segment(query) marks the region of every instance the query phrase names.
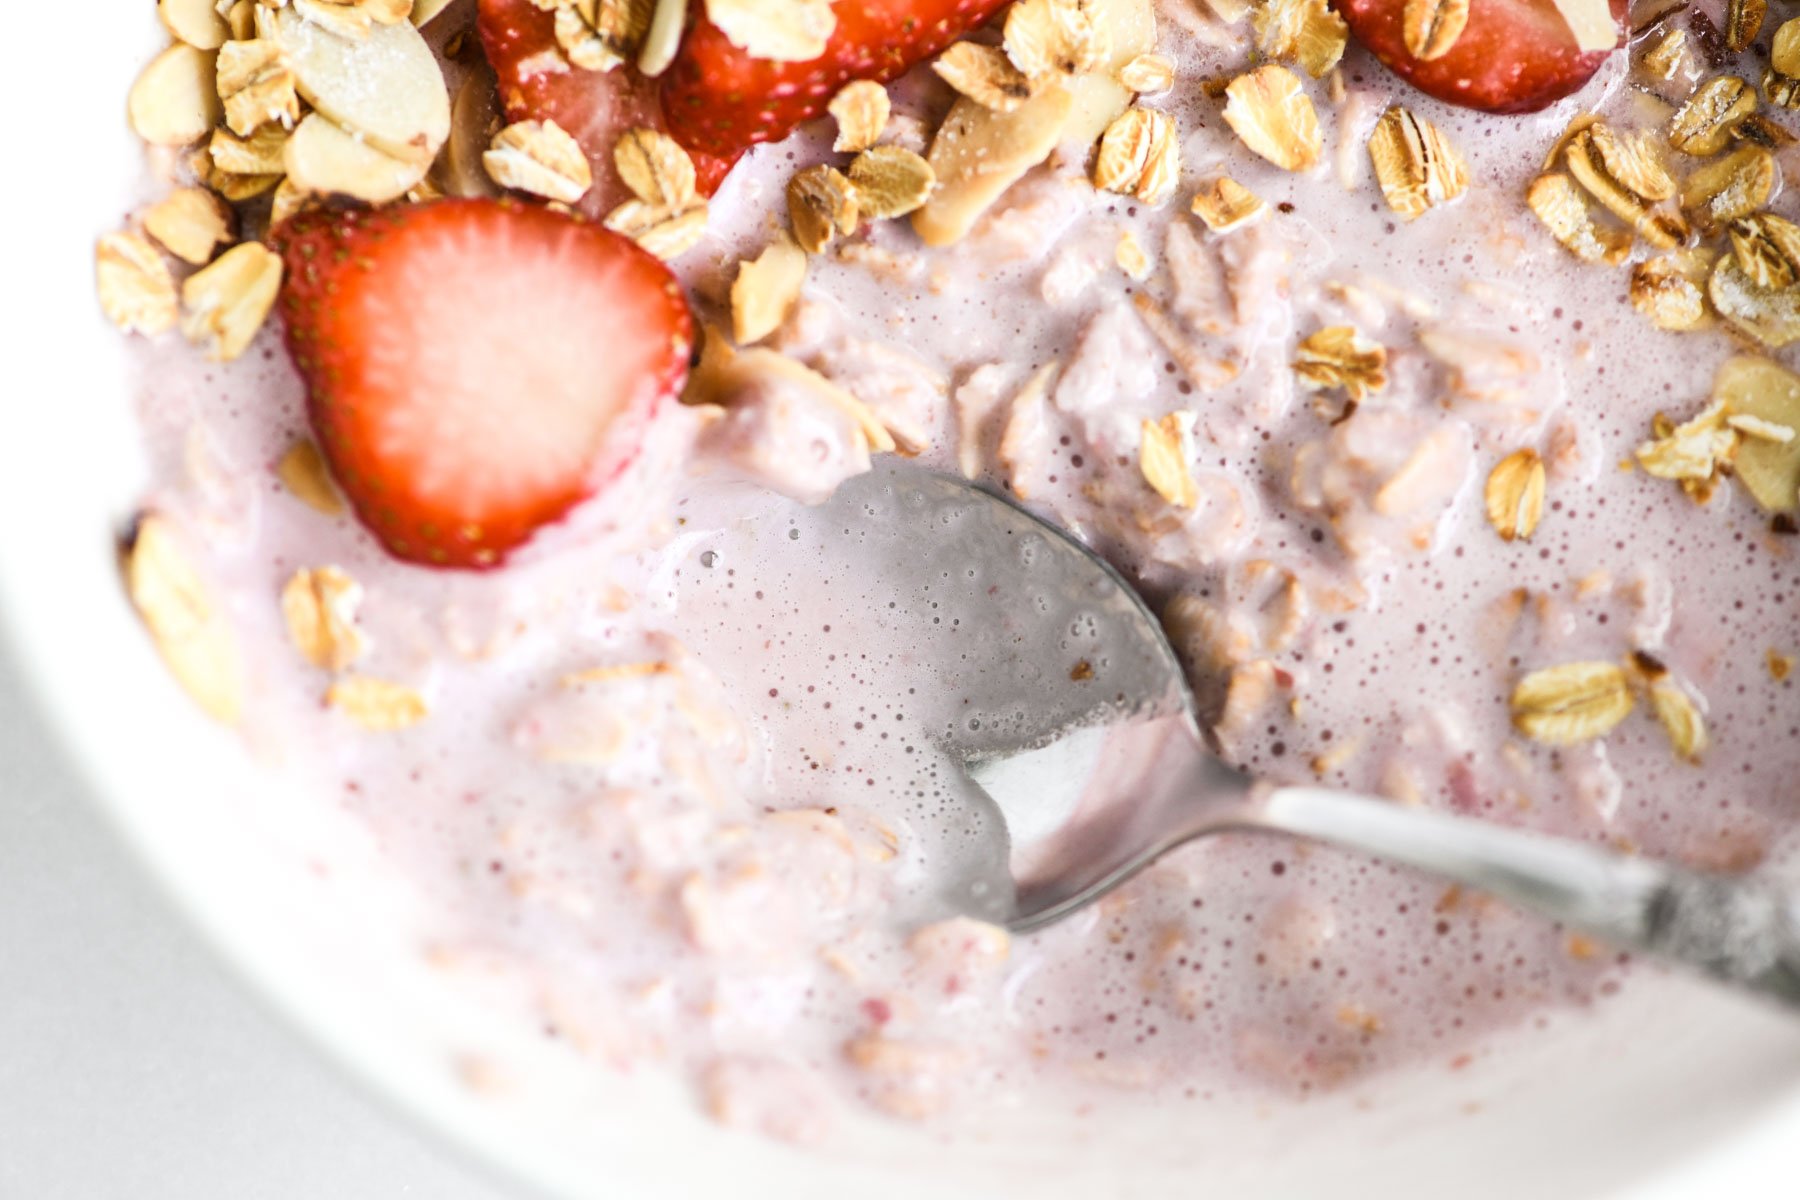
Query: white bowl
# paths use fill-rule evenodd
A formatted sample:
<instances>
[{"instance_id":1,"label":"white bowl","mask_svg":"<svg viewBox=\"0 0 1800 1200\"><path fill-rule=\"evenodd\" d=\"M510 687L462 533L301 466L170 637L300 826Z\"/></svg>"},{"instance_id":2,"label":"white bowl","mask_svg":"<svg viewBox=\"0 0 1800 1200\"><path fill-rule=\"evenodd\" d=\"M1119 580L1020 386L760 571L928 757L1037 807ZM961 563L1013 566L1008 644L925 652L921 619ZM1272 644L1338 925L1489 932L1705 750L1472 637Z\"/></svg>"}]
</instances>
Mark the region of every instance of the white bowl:
<instances>
[{"instance_id":1,"label":"white bowl","mask_svg":"<svg viewBox=\"0 0 1800 1200\"><path fill-rule=\"evenodd\" d=\"M684 1086L654 1075L618 1076L582 1062L445 989L419 962L401 897L356 829L260 772L234 740L202 721L164 674L119 591L112 536L131 512L143 471L121 339L102 321L92 297L92 238L122 221L139 174L140 150L124 125L123 92L161 36L145 2L135 12L73 21L68 5L21 5L4 93L24 127L4 204L13 301L7 325L9 431L0 441L0 598L12 654L62 736L71 762L181 906L255 990L350 1071L453 1144L558 1197L694 1195L707 1188L747 1196L901 1195L928 1186L941 1195L1137 1196L1203 1189L1240 1198L1376 1194L1386 1198L1697 1194L1773 1194L1800 1135L1800 1022L1683 981L1644 979L1595 1013L1557 1015L1550 1030L1507 1038L1489 1065L1453 1074L1439 1065L1306 1104L1156 1111L1131 1103L1076 1125L1031 1113L994 1113L979 1131L951 1137L869 1119L819 1150L799 1151L726 1131L701 1118ZM498 1066L474 1089L463 1067L474 1060Z\"/></svg>"}]
</instances>

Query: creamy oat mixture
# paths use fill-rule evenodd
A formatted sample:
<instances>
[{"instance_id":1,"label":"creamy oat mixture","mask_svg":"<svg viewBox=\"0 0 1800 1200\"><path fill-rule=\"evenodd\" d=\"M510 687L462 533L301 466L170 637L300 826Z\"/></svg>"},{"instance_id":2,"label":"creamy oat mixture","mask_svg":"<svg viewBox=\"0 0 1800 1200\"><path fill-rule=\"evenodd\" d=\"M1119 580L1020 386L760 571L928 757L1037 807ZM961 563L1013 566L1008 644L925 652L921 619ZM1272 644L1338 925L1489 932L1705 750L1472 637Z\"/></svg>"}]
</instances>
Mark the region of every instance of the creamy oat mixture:
<instances>
[{"instance_id":1,"label":"creamy oat mixture","mask_svg":"<svg viewBox=\"0 0 1800 1200\"><path fill-rule=\"evenodd\" d=\"M250 239L277 206L496 186L582 204L593 182L578 148L543 129L488 125L465 6L418 5L460 95L439 145L415 162L285 78L295 38L384 36L406 4L293 4L263 33L242 1L158 60L164 74L200 66L225 97L193 102L194 72L133 103L159 182L127 231L102 241L101 292L145 348L138 409L154 479L127 559L128 582L170 666L270 767L372 831L438 915L419 951L456 987L486 991L605 1069L664 1063L694 1080L720 1118L802 1139L852 1098L907 1118L1034 1093L1089 1100L1132 1088L1179 1100L1233 1087L1287 1093L1339 1085L1401 1063L1456 1067L1481 1054L1485 1034L1616 988L1621 957L1476 896L1329 849L1220 838L1176 854L1082 917L1027 940L967 921L897 928L889 915L950 856L969 852L934 729L956 719L955 675L936 670L929 598L836 541L807 506L889 452L1006 489L1107 553L1166 615L1220 746L1231 759L1278 782L1318 781L1722 869L1777 854L1800 808L1800 382L1774 366L1800 331L1800 230L1778 216L1793 166L1784 105L1799 100L1776 19L1742 56L1712 7L1641 13L1628 50L1576 96L1534 116L1491 117L1446 107L1413 92L1351 45L1321 5L1137 0L1081 8L1101 46L1033 39L1031 3L888 88L853 84L834 116L750 155L709 202L679 184L685 155L645 132L638 208L608 218L672 261L710 332L688 401L660 417L626 483L492 573L438 572L390 559L347 513L309 441L302 387L265 325L280 263ZM313 127L321 161L278 145Z\"/></svg>"}]
</instances>

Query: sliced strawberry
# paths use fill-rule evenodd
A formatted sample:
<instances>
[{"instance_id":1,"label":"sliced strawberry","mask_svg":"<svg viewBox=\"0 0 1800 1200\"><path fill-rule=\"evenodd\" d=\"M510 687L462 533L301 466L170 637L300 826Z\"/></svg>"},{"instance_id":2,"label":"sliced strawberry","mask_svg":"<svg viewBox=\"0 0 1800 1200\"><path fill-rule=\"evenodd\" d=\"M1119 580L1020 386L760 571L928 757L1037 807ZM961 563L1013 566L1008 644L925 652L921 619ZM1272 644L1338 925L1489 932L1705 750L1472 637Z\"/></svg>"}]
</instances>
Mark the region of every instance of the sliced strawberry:
<instances>
[{"instance_id":1,"label":"sliced strawberry","mask_svg":"<svg viewBox=\"0 0 1800 1200\"><path fill-rule=\"evenodd\" d=\"M942 50L1006 6L1007 0L871 0L865 3L836 4L836 27L819 59L789 64L757 59L732 44L718 27L706 20L698 3L686 39L663 80L662 104L672 135L692 152L732 158L756 144L781 140L796 126L825 112L829 101L850 81L870 79L885 83Z\"/></svg>"},{"instance_id":2,"label":"sliced strawberry","mask_svg":"<svg viewBox=\"0 0 1800 1200\"><path fill-rule=\"evenodd\" d=\"M595 185L579 206L588 215L601 216L632 196L613 166L613 147L620 135L630 128L665 129L655 84L627 65L605 73L571 68L554 38L554 14L540 9L530 0L479 0L478 28L487 58L497 74L501 102L509 120L553 120L578 140L592 163ZM700 194L711 196L735 163L737 155L722 157L694 154Z\"/></svg>"},{"instance_id":3,"label":"sliced strawberry","mask_svg":"<svg viewBox=\"0 0 1800 1200\"><path fill-rule=\"evenodd\" d=\"M1533 112L1580 89L1606 59L1612 50L1581 52L1567 22L1552 0L1472 0L1466 26L1446 54L1427 61L1418 60L1407 48L1402 30L1406 0L1332 0L1333 7L1343 16L1352 34L1392 71L1427 94L1451 104L1498 113ZM1622 40L1629 0L1609 0L1609 7Z\"/></svg>"},{"instance_id":4,"label":"sliced strawberry","mask_svg":"<svg viewBox=\"0 0 1800 1200\"><path fill-rule=\"evenodd\" d=\"M637 455L648 423L685 380L692 337L691 317L679 286L663 264L630 241L581 219L506 200L446 200L368 212L309 211L278 227L272 238L288 269L281 300L290 352L309 387L309 415L323 453L359 518L397 557L433 566L495 567L540 528L613 481Z\"/></svg>"}]
</instances>

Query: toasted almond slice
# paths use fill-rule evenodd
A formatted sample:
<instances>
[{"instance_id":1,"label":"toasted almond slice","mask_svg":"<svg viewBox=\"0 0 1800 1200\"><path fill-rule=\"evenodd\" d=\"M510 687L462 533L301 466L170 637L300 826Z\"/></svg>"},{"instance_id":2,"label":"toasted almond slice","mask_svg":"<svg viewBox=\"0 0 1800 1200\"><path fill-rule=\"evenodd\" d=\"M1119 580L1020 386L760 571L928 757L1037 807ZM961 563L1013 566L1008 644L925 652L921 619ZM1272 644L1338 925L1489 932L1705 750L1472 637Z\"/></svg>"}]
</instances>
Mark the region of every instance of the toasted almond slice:
<instances>
[{"instance_id":1,"label":"toasted almond slice","mask_svg":"<svg viewBox=\"0 0 1800 1200\"><path fill-rule=\"evenodd\" d=\"M723 32L729 41L755 58L779 62L806 62L821 57L838 23L830 0L705 0L706 17Z\"/></svg>"},{"instance_id":2,"label":"toasted almond slice","mask_svg":"<svg viewBox=\"0 0 1800 1200\"><path fill-rule=\"evenodd\" d=\"M283 456L276 467L277 476L290 493L317 512L327 516L341 515L346 507L331 479L329 471L316 445L307 439L295 443Z\"/></svg>"},{"instance_id":3,"label":"toasted almond slice","mask_svg":"<svg viewBox=\"0 0 1800 1200\"><path fill-rule=\"evenodd\" d=\"M289 177L303 190L322 195L339 194L377 204L399 199L425 178L430 164L396 159L344 129L319 111L305 116L283 148L283 163Z\"/></svg>"},{"instance_id":4,"label":"toasted almond slice","mask_svg":"<svg viewBox=\"0 0 1800 1200\"><path fill-rule=\"evenodd\" d=\"M213 169L235 176L279 176L286 172L286 149L290 133L277 123L264 126L248 137L241 137L225 128L215 129L207 146ZM208 179L204 180L229 200L238 199Z\"/></svg>"},{"instance_id":5,"label":"toasted almond slice","mask_svg":"<svg viewBox=\"0 0 1800 1200\"><path fill-rule=\"evenodd\" d=\"M338 567L303 568L292 576L281 594L281 609L293 644L308 664L334 673L345 670L366 652L367 640L355 622L363 594L360 585Z\"/></svg>"},{"instance_id":6,"label":"toasted almond slice","mask_svg":"<svg viewBox=\"0 0 1800 1200\"><path fill-rule=\"evenodd\" d=\"M133 85L128 98L128 115L133 130L141 139L154 145L177 147L191 144L207 134L222 116L216 89L215 54L179 42L168 47L145 67Z\"/></svg>"},{"instance_id":7,"label":"toasted almond slice","mask_svg":"<svg viewBox=\"0 0 1800 1200\"><path fill-rule=\"evenodd\" d=\"M176 39L202 51L217 50L227 39L231 30L217 8L216 0L158 0L158 15L164 25Z\"/></svg>"},{"instance_id":8,"label":"toasted almond slice","mask_svg":"<svg viewBox=\"0 0 1800 1200\"><path fill-rule=\"evenodd\" d=\"M1484 496L1486 513L1491 526L1507 542L1529 539L1541 520L1546 486L1546 472L1542 459L1534 449L1525 448L1508 455L1495 466L1487 480Z\"/></svg>"},{"instance_id":9,"label":"toasted almond slice","mask_svg":"<svg viewBox=\"0 0 1800 1200\"><path fill-rule=\"evenodd\" d=\"M295 75L277 44L268 38L246 41L229 41L219 50L216 84L223 106L225 123L232 132L247 138L266 124L278 123L285 129L291 129L301 116Z\"/></svg>"},{"instance_id":10,"label":"toasted almond slice","mask_svg":"<svg viewBox=\"0 0 1800 1200\"><path fill-rule=\"evenodd\" d=\"M132 232L117 232L104 235L96 242L96 284L101 307L108 319L123 332L157 336L173 327L179 315L175 285L167 264L155 247L145 238Z\"/></svg>"},{"instance_id":11,"label":"toasted almond slice","mask_svg":"<svg viewBox=\"0 0 1800 1200\"><path fill-rule=\"evenodd\" d=\"M408 22L374 25L367 37L356 40L343 38L301 17L292 4L261 23L263 35L275 39L292 67L300 94L316 109L346 131L352 131L373 148L400 161L429 166L449 136L450 106L446 82L434 55L418 31Z\"/></svg>"},{"instance_id":12,"label":"toasted almond slice","mask_svg":"<svg viewBox=\"0 0 1800 1200\"><path fill-rule=\"evenodd\" d=\"M232 248L207 267L186 279L181 290L185 313L181 331L191 342L207 344L210 360L227 361L239 358L263 325L278 295L283 271L281 258L262 244L248 241Z\"/></svg>"},{"instance_id":13,"label":"toasted almond slice","mask_svg":"<svg viewBox=\"0 0 1800 1200\"><path fill-rule=\"evenodd\" d=\"M1315 109L1297 77L1285 68L1271 63L1234 79L1226 88L1227 102L1223 115L1228 124L1249 149L1286 171L1307 171L1317 163L1322 149L1322 139Z\"/></svg>"},{"instance_id":14,"label":"toasted almond slice","mask_svg":"<svg viewBox=\"0 0 1800 1200\"><path fill-rule=\"evenodd\" d=\"M1017 179L1046 159L1059 142L1073 108L1073 97L1066 88L1053 83L1011 113L995 112L966 97L959 100L939 128L927 157L938 183L928 202L913 217L914 230L927 245L942 246L958 242Z\"/></svg>"},{"instance_id":15,"label":"toasted almond slice","mask_svg":"<svg viewBox=\"0 0 1800 1200\"><path fill-rule=\"evenodd\" d=\"M374 732L389 732L407 729L424 721L430 713L425 700L416 689L384 680L363 676L348 676L335 681L326 692L325 700L327 706L340 711L363 729Z\"/></svg>"},{"instance_id":16,"label":"toasted almond slice","mask_svg":"<svg viewBox=\"0 0 1800 1200\"><path fill-rule=\"evenodd\" d=\"M1191 437L1192 413L1170 413L1158 421L1146 420L1142 421L1139 463L1141 473L1152 489L1168 503L1178 508L1191 509L1198 504L1198 489L1189 465L1192 457Z\"/></svg>"},{"instance_id":17,"label":"toasted almond slice","mask_svg":"<svg viewBox=\"0 0 1800 1200\"><path fill-rule=\"evenodd\" d=\"M1664 729L1677 756L1689 762L1698 763L1710 743L1702 711L1686 690L1672 681L1664 680L1651 685L1647 691L1651 709Z\"/></svg>"},{"instance_id":18,"label":"toasted almond slice","mask_svg":"<svg viewBox=\"0 0 1800 1200\"><path fill-rule=\"evenodd\" d=\"M1584 52L1612 50L1619 44L1620 35L1607 0L1553 0L1555 6L1574 35L1577 47Z\"/></svg>"},{"instance_id":19,"label":"toasted almond slice","mask_svg":"<svg viewBox=\"0 0 1800 1200\"><path fill-rule=\"evenodd\" d=\"M876 220L890 219L910 214L925 206L937 181L932 168L925 158L910 150L897 146L878 146L858 154L849 167L848 177L855 191L858 211L862 216Z\"/></svg>"},{"instance_id":20,"label":"toasted almond slice","mask_svg":"<svg viewBox=\"0 0 1800 1200\"><path fill-rule=\"evenodd\" d=\"M734 339L741 345L750 345L769 336L785 323L799 297L807 273L808 255L790 240L782 238L767 246L756 260L741 263L731 291Z\"/></svg>"},{"instance_id":21,"label":"toasted almond slice","mask_svg":"<svg viewBox=\"0 0 1800 1200\"><path fill-rule=\"evenodd\" d=\"M576 140L552 120L517 122L496 133L482 159L486 172L497 184L566 204L576 204L594 185L588 156Z\"/></svg>"},{"instance_id":22,"label":"toasted almond slice","mask_svg":"<svg viewBox=\"0 0 1800 1200\"><path fill-rule=\"evenodd\" d=\"M1525 677L1516 687L1511 698L1514 726L1531 739L1549 745L1570 745L1606 736L1632 712L1634 700L1626 675L1618 665L1606 662L1578 662L1540 670Z\"/></svg>"},{"instance_id":23,"label":"toasted almond slice","mask_svg":"<svg viewBox=\"0 0 1800 1200\"><path fill-rule=\"evenodd\" d=\"M821 253L838 234L849 236L855 233L861 218L859 193L846 175L831 166L817 165L797 173L789 182L786 198L791 228L799 245L808 253Z\"/></svg>"},{"instance_id":24,"label":"toasted almond slice","mask_svg":"<svg viewBox=\"0 0 1800 1200\"><path fill-rule=\"evenodd\" d=\"M1407 0L1402 13L1403 40L1409 53L1420 61L1431 61L1440 58L1453 48L1468 23L1470 0Z\"/></svg>"},{"instance_id":25,"label":"toasted almond slice","mask_svg":"<svg viewBox=\"0 0 1800 1200\"><path fill-rule=\"evenodd\" d=\"M216 195L202 188L183 188L172 193L145 212L143 218L146 231L174 255L190 264L199 265L209 261L218 247L231 241L232 213Z\"/></svg>"},{"instance_id":26,"label":"toasted almond slice","mask_svg":"<svg viewBox=\"0 0 1800 1200\"><path fill-rule=\"evenodd\" d=\"M208 589L186 555L169 520L153 512L140 517L122 558L127 592L163 660L179 684L208 715L225 724L235 724L242 714L243 696L241 659L232 631L211 600Z\"/></svg>"},{"instance_id":27,"label":"toasted almond slice","mask_svg":"<svg viewBox=\"0 0 1800 1200\"><path fill-rule=\"evenodd\" d=\"M1800 508L1800 436L1781 437L1781 433L1800 430L1800 377L1763 357L1740 355L1725 362L1714 377L1713 392L1729 414L1727 424L1741 435L1733 465L1734 477L1766 511L1789 514Z\"/></svg>"},{"instance_id":28,"label":"toasted almond slice","mask_svg":"<svg viewBox=\"0 0 1800 1200\"><path fill-rule=\"evenodd\" d=\"M688 10L687 0L654 0L654 8L639 51L638 70L645 78L656 78L666 71L677 55L685 29Z\"/></svg>"},{"instance_id":29,"label":"toasted almond slice","mask_svg":"<svg viewBox=\"0 0 1800 1200\"><path fill-rule=\"evenodd\" d=\"M833 146L834 152L855 153L869 149L878 143L890 119L891 105L887 90L874 80L857 80L842 88L828 106L828 111L838 124L838 133Z\"/></svg>"},{"instance_id":30,"label":"toasted almond slice","mask_svg":"<svg viewBox=\"0 0 1800 1200\"><path fill-rule=\"evenodd\" d=\"M1219 177L1196 193L1190 208L1213 232L1222 234L1251 224L1265 217L1270 210L1268 204L1230 177Z\"/></svg>"}]
</instances>

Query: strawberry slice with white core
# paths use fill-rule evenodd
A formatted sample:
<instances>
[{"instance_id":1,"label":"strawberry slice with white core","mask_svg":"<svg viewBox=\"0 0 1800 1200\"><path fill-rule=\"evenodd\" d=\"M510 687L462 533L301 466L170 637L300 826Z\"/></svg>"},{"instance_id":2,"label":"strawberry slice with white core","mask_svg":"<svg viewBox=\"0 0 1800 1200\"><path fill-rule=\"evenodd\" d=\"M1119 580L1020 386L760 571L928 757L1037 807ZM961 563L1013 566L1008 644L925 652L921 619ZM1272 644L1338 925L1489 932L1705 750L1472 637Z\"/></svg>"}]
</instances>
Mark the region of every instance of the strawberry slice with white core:
<instances>
[{"instance_id":1,"label":"strawberry slice with white core","mask_svg":"<svg viewBox=\"0 0 1800 1200\"><path fill-rule=\"evenodd\" d=\"M573 217L506 201L454 200L366 213L309 212L278 229L274 238L289 267L282 300L291 354L309 385L309 413L322 450L357 515L397 557L438 566L491 567L549 523L612 482L636 457L650 421L686 379L692 322L679 286L663 264L626 239Z\"/></svg>"}]
</instances>

